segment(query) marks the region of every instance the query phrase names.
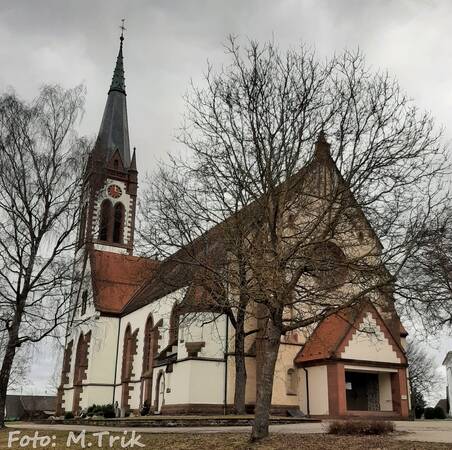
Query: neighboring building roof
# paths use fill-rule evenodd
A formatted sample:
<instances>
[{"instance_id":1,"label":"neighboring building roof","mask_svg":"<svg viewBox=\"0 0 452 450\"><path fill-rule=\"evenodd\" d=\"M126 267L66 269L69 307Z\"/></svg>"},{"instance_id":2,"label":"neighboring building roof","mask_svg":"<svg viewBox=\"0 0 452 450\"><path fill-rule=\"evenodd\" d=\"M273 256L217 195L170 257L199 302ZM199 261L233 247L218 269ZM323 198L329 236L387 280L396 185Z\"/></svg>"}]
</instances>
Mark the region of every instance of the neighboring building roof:
<instances>
[{"instance_id":1,"label":"neighboring building roof","mask_svg":"<svg viewBox=\"0 0 452 450\"><path fill-rule=\"evenodd\" d=\"M436 407L440 407L447 415L448 411L448 402L446 398L442 399L441 399L437 402Z\"/></svg>"},{"instance_id":2,"label":"neighboring building roof","mask_svg":"<svg viewBox=\"0 0 452 450\"><path fill-rule=\"evenodd\" d=\"M446 355L443 361L442 365L446 365L445 366L449 365L449 363L452 363L452 351L449 351Z\"/></svg>"},{"instance_id":3,"label":"neighboring building roof","mask_svg":"<svg viewBox=\"0 0 452 450\"><path fill-rule=\"evenodd\" d=\"M148 258L121 254L110 252L92 250L90 254L91 270L95 305L97 310L104 313L118 314L143 282L152 278L152 277L160 262Z\"/></svg>"},{"instance_id":4,"label":"neighboring building roof","mask_svg":"<svg viewBox=\"0 0 452 450\"><path fill-rule=\"evenodd\" d=\"M348 308L341 311L322 320L311 335L309 339L294 359L295 363L301 364L317 360L323 360L333 358L339 358L344 346L356 331L359 330L359 323L367 312L371 312L390 343L400 358L401 362L406 362L404 351L399 342L393 335L390 329L382 318L375 306L367 300L360 309L352 308Z\"/></svg>"},{"instance_id":5,"label":"neighboring building roof","mask_svg":"<svg viewBox=\"0 0 452 450\"><path fill-rule=\"evenodd\" d=\"M39 411L54 413L56 409L56 402L57 400L56 396L45 396L23 395L6 395L6 414L8 418L21 418L25 413L41 412Z\"/></svg>"}]
</instances>

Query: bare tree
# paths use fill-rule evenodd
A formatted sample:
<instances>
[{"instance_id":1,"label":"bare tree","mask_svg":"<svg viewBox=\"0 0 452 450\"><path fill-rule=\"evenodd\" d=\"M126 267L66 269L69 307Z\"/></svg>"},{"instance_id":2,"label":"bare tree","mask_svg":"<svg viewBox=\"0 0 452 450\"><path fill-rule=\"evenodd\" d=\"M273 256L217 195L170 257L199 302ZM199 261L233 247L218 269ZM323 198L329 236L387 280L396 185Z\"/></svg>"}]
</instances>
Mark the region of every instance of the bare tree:
<instances>
[{"instance_id":1,"label":"bare tree","mask_svg":"<svg viewBox=\"0 0 452 450\"><path fill-rule=\"evenodd\" d=\"M412 408L424 407L423 400L437 389L442 380L436 369L437 369L437 365L432 357L422 348L420 344L413 340L408 343L406 352L409 364L409 379L411 392Z\"/></svg>"},{"instance_id":2,"label":"bare tree","mask_svg":"<svg viewBox=\"0 0 452 450\"><path fill-rule=\"evenodd\" d=\"M214 286L228 285L228 296L212 295L234 312L241 311L255 318L259 343L256 405L252 441L267 436L275 365L282 336L297 329L308 327L339 311L356 309L365 301L377 302L391 314L395 314L393 302L394 281L418 248L417 244L432 214L443 207L446 197L440 182L447 169L445 152L431 117L418 111L388 74L370 72L361 53L348 52L322 63L305 47L281 53L273 43L262 45L252 42L243 50L232 37L226 47L232 63L218 72L209 66L203 88L193 87L187 98L187 117L178 139L191 151L185 158L173 158L170 170L163 170L149 200L155 227L147 230L148 240L155 248L168 254L176 248L183 249L185 264L200 267ZM223 241L223 265L210 256L219 238ZM239 303L242 293L245 304Z\"/></svg>"},{"instance_id":3,"label":"bare tree","mask_svg":"<svg viewBox=\"0 0 452 450\"><path fill-rule=\"evenodd\" d=\"M413 256L404 267L402 275L398 281L397 291L400 299L400 308L402 313L418 333L428 336L436 335L446 327L450 328L452 324L452 217L450 207L447 205L426 223L422 230Z\"/></svg>"},{"instance_id":4,"label":"bare tree","mask_svg":"<svg viewBox=\"0 0 452 450\"><path fill-rule=\"evenodd\" d=\"M15 359L11 369L10 376L8 382L8 390L13 390L25 384L27 380L30 367L30 350L25 347L16 352ZM6 332L0 333L0 360L4 360L3 359L7 345L7 340L8 336Z\"/></svg>"},{"instance_id":5,"label":"bare tree","mask_svg":"<svg viewBox=\"0 0 452 450\"><path fill-rule=\"evenodd\" d=\"M0 426L4 425L5 400L9 381L17 350L26 343L35 343L49 336L64 335L66 321L73 317L71 310L75 305L71 298L71 288L75 234L78 223L79 210L78 206L85 149L84 141L77 137L74 127L82 112L84 100L84 91L82 87L66 90L56 86L44 86L36 100L27 103L18 98L14 92L0 96L0 333L8 333L0 371Z\"/></svg>"}]
</instances>

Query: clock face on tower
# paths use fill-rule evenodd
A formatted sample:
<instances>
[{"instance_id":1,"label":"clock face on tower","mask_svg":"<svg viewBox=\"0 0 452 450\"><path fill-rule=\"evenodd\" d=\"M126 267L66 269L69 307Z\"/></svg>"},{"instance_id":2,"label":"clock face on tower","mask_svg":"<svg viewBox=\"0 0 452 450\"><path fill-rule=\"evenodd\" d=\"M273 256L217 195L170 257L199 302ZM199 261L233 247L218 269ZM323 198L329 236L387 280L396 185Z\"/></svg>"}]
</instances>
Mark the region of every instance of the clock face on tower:
<instances>
[{"instance_id":1,"label":"clock face on tower","mask_svg":"<svg viewBox=\"0 0 452 450\"><path fill-rule=\"evenodd\" d=\"M115 199L119 198L122 194L122 190L121 189L118 185L112 184L113 185L109 185L107 189L107 192L109 196Z\"/></svg>"}]
</instances>

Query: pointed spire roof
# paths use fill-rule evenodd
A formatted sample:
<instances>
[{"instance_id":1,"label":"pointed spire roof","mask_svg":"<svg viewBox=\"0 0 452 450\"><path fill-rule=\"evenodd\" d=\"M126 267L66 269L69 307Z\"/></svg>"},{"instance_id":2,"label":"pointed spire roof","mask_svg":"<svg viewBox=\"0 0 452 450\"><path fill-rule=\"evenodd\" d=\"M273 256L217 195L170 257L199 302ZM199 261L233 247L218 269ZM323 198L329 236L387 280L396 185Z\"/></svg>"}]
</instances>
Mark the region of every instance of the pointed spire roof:
<instances>
[{"instance_id":1,"label":"pointed spire roof","mask_svg":"<svg viewBox=\"0 0 452 450\"><path fill-rule=\"evenodd\" d=\"M130 166L130 170L137 171L136 160L136 148L134 147L133 151L132 158Z\"/></svg>"},{"instance_id":2,"label":"pointed spire roof","mask_svg":"<svg viewBox=\"0 0 452 450\"><path fill-rule=\"evenodd\" d=\"M124 37L121 33L120 42L120 46L113 75L112 82L109 90L106 104L99 132L93 153L94 159L101 162L104 166L108 165L113 155L118 151L121 157L124 168L128 169L131 163L126 99L123 59L123 45Z\"/></svg>"},{"instance_id":3,"label":"pointed spire roof","mask_svg":"<svg viewBox=\"0 0 452 450\"><path fill-rule=\"evenodd\" d=\"M120 41L120 46L113 75L109 93L113 91L117 91L126 94L125 87L124 67L123 62L123 43L124 39L123 34L121 34Z\"/></svg>"}]
</instances>

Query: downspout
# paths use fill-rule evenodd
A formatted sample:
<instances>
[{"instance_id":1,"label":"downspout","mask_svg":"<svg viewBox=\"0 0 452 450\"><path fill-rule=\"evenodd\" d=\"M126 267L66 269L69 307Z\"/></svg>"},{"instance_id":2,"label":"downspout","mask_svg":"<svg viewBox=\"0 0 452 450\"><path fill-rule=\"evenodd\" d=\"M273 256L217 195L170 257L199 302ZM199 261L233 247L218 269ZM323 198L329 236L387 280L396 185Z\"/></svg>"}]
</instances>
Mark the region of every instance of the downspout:
<instances>
[{"instance_id":1,"label":"downspout","mask_svg":"<svg viewBox=\"0 0 452 450\"><path fill-rule=\"evenodd\" d=\"M305 373L306 387L307 405L307 416L310 417L310 410L309 391L309 378L307 369L304 367L302 367Z\"/></svg>"},{"instance_id":2,"label":"downspout","mask_svg":"<svg viewBox=\"0 0 452 450\"><path fill-rule=\"evenodd\" d=\"M112 404L114 408L115 402L116 380L117 376L117 365L118 361L119 345L120 336L121 324L122 317L120 317L119 320L118 330L117 339L116 353L115 362L114 376L113 385L113 393Z\"/></svg>"},{"instance_id":3,"label":"downspout","mask_svg":"<svg viewBox=\"0 0 452 450\"><path fill-rule=\"evenodd\" d=\"M228 361L228 342L229 338L228 333L229 318L227 314L226 315L226 331L225 335L226 337L225 352L224 356L225 360L224 383L224 415L228 414L227 413L227 393L228 371L228 367L227 369Z\"/></svg>"}]
</instances>

